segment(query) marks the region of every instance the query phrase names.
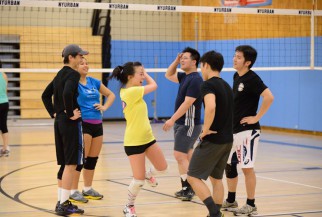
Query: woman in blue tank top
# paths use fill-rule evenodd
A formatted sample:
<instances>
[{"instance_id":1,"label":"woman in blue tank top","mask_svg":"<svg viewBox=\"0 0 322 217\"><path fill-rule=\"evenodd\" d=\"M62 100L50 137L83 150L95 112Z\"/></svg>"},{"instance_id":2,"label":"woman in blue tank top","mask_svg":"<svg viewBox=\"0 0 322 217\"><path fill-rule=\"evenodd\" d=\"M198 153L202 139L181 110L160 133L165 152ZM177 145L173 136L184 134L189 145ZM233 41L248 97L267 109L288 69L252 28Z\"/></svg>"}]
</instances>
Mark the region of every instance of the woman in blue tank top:
<instances>
[{"instance_id":1,"label":"woman in blue tank top","mask_svg":"<svg viewBox=\"0 0 322 217\"><path fill-rule=\"evenodd\" d=\"M84 157L85 155L84 165L78 165L74 177L70 199L75 202L80 202L87 203L89 199L98 200L103 198L103 195L99 193L92 188L92 183L95 169L99 154L101 150L103 141L102 113L108 109L113 103L115 99L114 93L105 86L103 85L101 81L95 78L87 76L89 68L87 61L84 57L79 66L78 70L80 74L80 79L78 89L79 94L77 99L82 115L82 124L85 149ZM84 186L81 194L78 190L78 185L80 173L83 168L83 172ZM108 98L103 105L100 102L100 94Z\"/></svg>"}]
</instances>

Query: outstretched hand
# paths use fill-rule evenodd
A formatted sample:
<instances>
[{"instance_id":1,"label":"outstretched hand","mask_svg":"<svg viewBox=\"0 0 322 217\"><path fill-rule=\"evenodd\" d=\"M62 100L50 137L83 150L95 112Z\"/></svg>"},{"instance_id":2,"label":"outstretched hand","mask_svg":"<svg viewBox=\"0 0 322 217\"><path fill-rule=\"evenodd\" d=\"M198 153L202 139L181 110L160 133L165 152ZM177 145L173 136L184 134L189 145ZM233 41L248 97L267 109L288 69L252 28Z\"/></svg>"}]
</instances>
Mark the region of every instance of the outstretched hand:
<instances>
[{"instance_id":1,"label":"outstretched hand","mask_svg":"<svg viewBox=\"0 0 322 217\"><path fill-rule=\"evenodd\" d=\"M173 128L174 122L172 119L168 119L170 120L167 120L163 126L163 130L166 131L170 130L171 128L172 126Z\"/></svg>"}]
</instances>

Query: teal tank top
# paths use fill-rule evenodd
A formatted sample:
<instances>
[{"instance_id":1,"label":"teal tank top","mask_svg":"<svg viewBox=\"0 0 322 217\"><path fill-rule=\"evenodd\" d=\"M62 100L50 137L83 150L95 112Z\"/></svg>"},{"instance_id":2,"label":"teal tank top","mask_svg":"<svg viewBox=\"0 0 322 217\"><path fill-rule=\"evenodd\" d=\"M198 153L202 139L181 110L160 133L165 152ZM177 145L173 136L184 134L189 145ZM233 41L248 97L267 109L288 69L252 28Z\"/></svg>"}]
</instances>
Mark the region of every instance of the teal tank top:
<instances>
[{"instance_id":1,"label":"teal tank top","mask_svg":"<svg viewBox=\"0 0 322 217\"><path fill-rule=\"evenodd\" d=\"M2 72L0 72L0 103L4 103L8 102L7 91L7 87L6 80L5 80Z\"/></svg>"}]
</instances>

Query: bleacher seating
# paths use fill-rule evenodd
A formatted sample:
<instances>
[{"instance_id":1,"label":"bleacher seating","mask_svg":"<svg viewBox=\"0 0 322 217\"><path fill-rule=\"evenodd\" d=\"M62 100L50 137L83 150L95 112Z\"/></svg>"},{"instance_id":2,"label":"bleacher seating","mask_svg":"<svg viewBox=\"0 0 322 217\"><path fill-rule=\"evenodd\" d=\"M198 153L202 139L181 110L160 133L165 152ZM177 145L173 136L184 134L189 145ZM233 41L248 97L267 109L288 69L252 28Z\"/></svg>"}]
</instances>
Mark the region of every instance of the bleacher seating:
<instances>
[{"instance_id":1,"label":"bleacher seating","mask_svg":"<svg viewBox=\"0 0 322 217\"><path fill-rule=\"evenodd\" d=\"M51 27L37 27L33 26L27 27L21 27L14 26L10 27L0 28L0 34L13 35L18 35L20 38L20 61L19 59L20 68L29 69L60 69L63 65L63 60L60 53L67 44L79 44L83 49L87 50L91 53L86 57L90 65L90 68L101 68L101 36L92 36L91 32L91 28ZM44 107L41 100L41 95L45 87L53 78L56 73L26 73L24 72L20 74L20 106L19 106L21 118L50 118ZM101 79L101 73L91 73L91 76Z\"/></svg>"}]
</instances>

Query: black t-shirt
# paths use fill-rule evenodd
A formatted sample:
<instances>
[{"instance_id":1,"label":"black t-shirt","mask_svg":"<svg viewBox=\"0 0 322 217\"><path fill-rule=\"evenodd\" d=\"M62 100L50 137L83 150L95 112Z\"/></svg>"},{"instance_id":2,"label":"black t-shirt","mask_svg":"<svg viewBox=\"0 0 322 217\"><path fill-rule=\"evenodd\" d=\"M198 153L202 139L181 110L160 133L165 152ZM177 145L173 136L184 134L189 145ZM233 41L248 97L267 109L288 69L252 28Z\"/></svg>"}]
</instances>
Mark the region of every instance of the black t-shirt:
<instances>
[{"instance_id":1,"label":"black t-shirt","mask_svg":"<svg viewBox=\"0 0 322 217\"><path fill-rule=\"evenodd\" d=\"M195 125L200 125L201 123L201 109L202 101L201 96L200 87L203 81L201 77L198 72L194 72L187 75L184 73L178 73L178 77L179 83L180 83L176 100L175 105L175 112L179 108L184 101L186 96L191 97L196 99L192 105L185 114L176 121L177 124L182 125L190 126Z\"/></svg>"},{"instance_id":2,"label":"black t-shirt","mask_svg":"<svg viewBox=\"0 0 322 217\"><path fill-rule=\"evenodd\" d=\"M247 73L240 77L237 72L234 75L233 89L234 97L234 134L242 131L256 129L260 129L260 125L259 122L252 124L240 124L241 119L248 116L256 116L260 97L262 93L267 87L256 73L251 70L247 72Z\"/></svg>"},{"instance_id":3,"label":"black t-shirt","mask_svg":"<svg viewBox=\"0 0 322 217\"><path fill-rule=\"evenodd\" d=\"M215 117L213 122L210 128L213 131L217 131L217 134L211 134L204 137L204 140L206 140L216 144L222 144L229 143L233 142L233 93L231 88L227 82L222 79L218 77L213 77L203 83L201 89L202 97L208 94L214 94L216 99L216 106Z\"/></svg>"},{"instance_id":4,"label":"black t-shirt","mask_svg":"<svg viewBox=\"0 0 322 217\"><path fill-rule=\"evenodd\" d=\"M51 83L47 86L42 95L42 99L45 106L47 110L51 117L53 117L53 114L56 113L56 115L66 112L67 116L70 117L74 116L73 110L80 107L77 102L78 90L78 83L80 78L80 74L69 66L64 66L57 74ZM54 96L54 102L52 102L52 96Z\"/></svg>"}]
</instances>

